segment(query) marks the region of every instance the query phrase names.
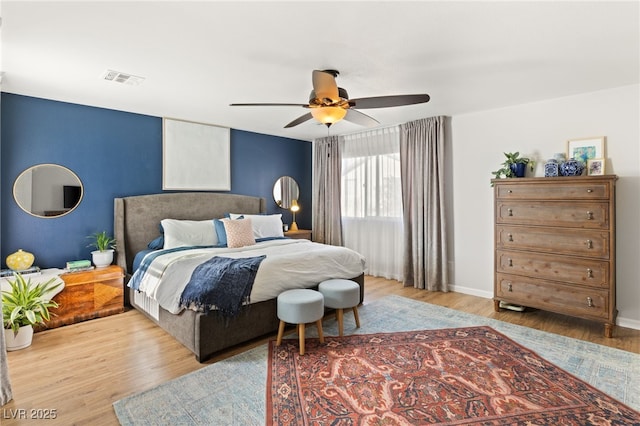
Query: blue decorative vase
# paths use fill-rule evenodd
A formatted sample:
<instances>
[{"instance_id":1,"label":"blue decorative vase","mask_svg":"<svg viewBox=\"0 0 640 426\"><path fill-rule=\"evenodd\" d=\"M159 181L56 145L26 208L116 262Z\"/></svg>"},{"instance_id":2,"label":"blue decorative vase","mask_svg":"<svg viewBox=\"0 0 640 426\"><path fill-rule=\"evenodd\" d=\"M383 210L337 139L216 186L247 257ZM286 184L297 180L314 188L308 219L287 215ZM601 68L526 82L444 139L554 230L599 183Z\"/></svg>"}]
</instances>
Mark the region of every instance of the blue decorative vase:
<instances>
[{"instance_id":1,"label":"blue decorative vase","mask_svg":"<svg viewBox=\"0 0 640 426\"><path fill-rule=\"evenodd\" d=\"M545 177L555 177L559 176L559 165L557 160L555 159L549 159L545 165L544 168L545 173Z\"/></svg>"},{"instance_id":2,"label":"blue decorative vase","mask_svg":"<svg viewBox=\"0 0 640 426\"><path fill-rule=\"evenodd\" d=\"M579 176L583 173L585 166L583 162L575 159L571 158L560 165L560 174L563 176Z\"/></svg>"},{"instance_id":3,"label":"blue decorative vase","mask_svg":"<svg viewBox=\"0 0 640 426\"><path fill-rule=\"evenodd\" d=\"M516 163L510 165L511 170L513 173L515 177L523 177L525 176L526 166L524 163Z\"/></svg>"}]
</instances>

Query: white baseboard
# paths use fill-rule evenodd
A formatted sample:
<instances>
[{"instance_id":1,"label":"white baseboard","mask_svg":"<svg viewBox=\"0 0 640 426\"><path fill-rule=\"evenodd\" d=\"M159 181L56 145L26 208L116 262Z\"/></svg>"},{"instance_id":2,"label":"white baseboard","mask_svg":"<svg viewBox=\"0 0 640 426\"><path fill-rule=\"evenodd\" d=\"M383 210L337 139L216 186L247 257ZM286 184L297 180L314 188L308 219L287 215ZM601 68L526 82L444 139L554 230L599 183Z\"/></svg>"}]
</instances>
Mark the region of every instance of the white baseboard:
<instances>
[{"instance_id":1,"label":"white baseboard","mask_svg":"<svg viewBox=\"0 0 640 426\"><path fill-rule=\"evenodd\" d=\"M484 291L472 288L465 287L461 286L450 285L449 287L450 291L465 294L471 295L488 299L493 299L493 291ZM622 317L618 317L616 322L618 326L639 330L640 330L640 321L626 318Z\"/></svg>"},{"instance_id":2,"label":"white baseboard","mask_svg":"<svg viewBox=\"0 0 640 426\"><path fill-rule=\"evenodd\" d=\"M617 325L624 327L633 329L640 330L640 321L621 317L617 317Z\"/></svg>"},{"instance_id":3,"label":"white baseboard","mask_svg":"<svg viewBox=\"0 0 640 426\"><path fill-rule=\"evenodd\" d=\"M493 291L484 291L472 288L465 287L461 286L449 285L449 290L455 292L471 295L488 299L493 299Z\"/></svg>"}]
</instances>

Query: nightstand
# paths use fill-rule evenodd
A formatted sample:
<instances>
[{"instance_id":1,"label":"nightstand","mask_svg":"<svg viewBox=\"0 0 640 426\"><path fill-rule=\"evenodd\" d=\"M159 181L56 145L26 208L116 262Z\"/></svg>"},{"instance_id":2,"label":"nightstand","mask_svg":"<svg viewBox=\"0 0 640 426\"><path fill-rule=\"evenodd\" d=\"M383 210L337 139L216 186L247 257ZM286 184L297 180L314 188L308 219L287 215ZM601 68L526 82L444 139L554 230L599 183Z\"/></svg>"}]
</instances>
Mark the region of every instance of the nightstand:
<instances>
[{"instance_id":1,"label":"nightstand","mask_svg":"<svg viewBox=\"0 0 640 426\"><path fill-rule=\"evenodd\" d=\"M284 232L284 236L289 238L296 239L306 239L311 240L312 236L312 232L311 230L307 230L299 229L301 230L293 231L289 230L291 231Z\"/></svg>"},{"instance_id":2,"label":"nightstand","mask_svg":"<svg viewBox=\"0 0 640 426\"><path fill-rule=\"evenodd\" d=\"M47 322L47 328L54 328L87 320L116 314L124 311L124 274L121 267L114 265L106 267L85 271L61 274L60 278L65 282L65 288L52 299L60 305L58 309L51 309L51 320Z\"/></svg>"}]
</instances>

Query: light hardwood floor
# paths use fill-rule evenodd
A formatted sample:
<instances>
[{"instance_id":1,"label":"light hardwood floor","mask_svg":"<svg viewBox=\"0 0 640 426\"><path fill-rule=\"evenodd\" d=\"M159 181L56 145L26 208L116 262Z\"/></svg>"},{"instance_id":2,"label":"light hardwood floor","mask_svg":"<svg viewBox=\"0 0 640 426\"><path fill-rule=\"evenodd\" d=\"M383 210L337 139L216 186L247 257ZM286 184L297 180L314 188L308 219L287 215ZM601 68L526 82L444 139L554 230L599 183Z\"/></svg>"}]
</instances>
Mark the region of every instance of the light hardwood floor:
<instances>
[{"instance_id":1,"label":"light hardwood floor","mask_svg":"<svg viewBox=\"0 0 640 426\"><path fill-rule=\"evenodd\" d=\"M132 309L122 314L36 333L32 346L24 350L8 353L9 368L14 400L0 409L0 422L3 426L28 424L59 425L118 425L112 403L124 397L147 389L258 345L275 338L276 333L222 353L203 364L198 363L190 352L179 343L136 311ZM521 313L509 311L494 313L492 300L463 294L431 292L403 287L396 281L366 277L365 304L381 297L394 294L439 305L617 348L640 354L640 330L616 327L613 339L603 338L603 327L599 324L541 311ZM45 415L55 410L56 419L42 420L18 420L13 418L24 413L28 418L33 412Z\"/></svg>"}]
</instances>

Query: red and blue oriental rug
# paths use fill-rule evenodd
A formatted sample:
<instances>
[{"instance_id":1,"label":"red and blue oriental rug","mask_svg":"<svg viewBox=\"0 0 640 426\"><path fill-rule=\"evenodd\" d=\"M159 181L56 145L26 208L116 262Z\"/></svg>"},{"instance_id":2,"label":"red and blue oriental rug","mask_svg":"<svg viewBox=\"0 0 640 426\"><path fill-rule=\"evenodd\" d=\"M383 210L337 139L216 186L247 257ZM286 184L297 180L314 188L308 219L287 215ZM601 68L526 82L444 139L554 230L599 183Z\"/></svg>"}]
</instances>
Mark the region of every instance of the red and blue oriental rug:
<instances>
[{"instance_id":1,"label":"red and blue oriental rug","mask_svg":"<svg viewBox=\"0 0 640 426\"><path fill-rule=\"evenodd\" d=\"M640 414L549 362L488 326L330 337L325 336L325 345L315 339L307 339L305 356L299 356L297 340L285 340L279 348L271 340L268 353L266 418L269 425L381 425L466 424L498 425L511 424L534 425L640 425Z\"/></svg>"}]
</instances>

